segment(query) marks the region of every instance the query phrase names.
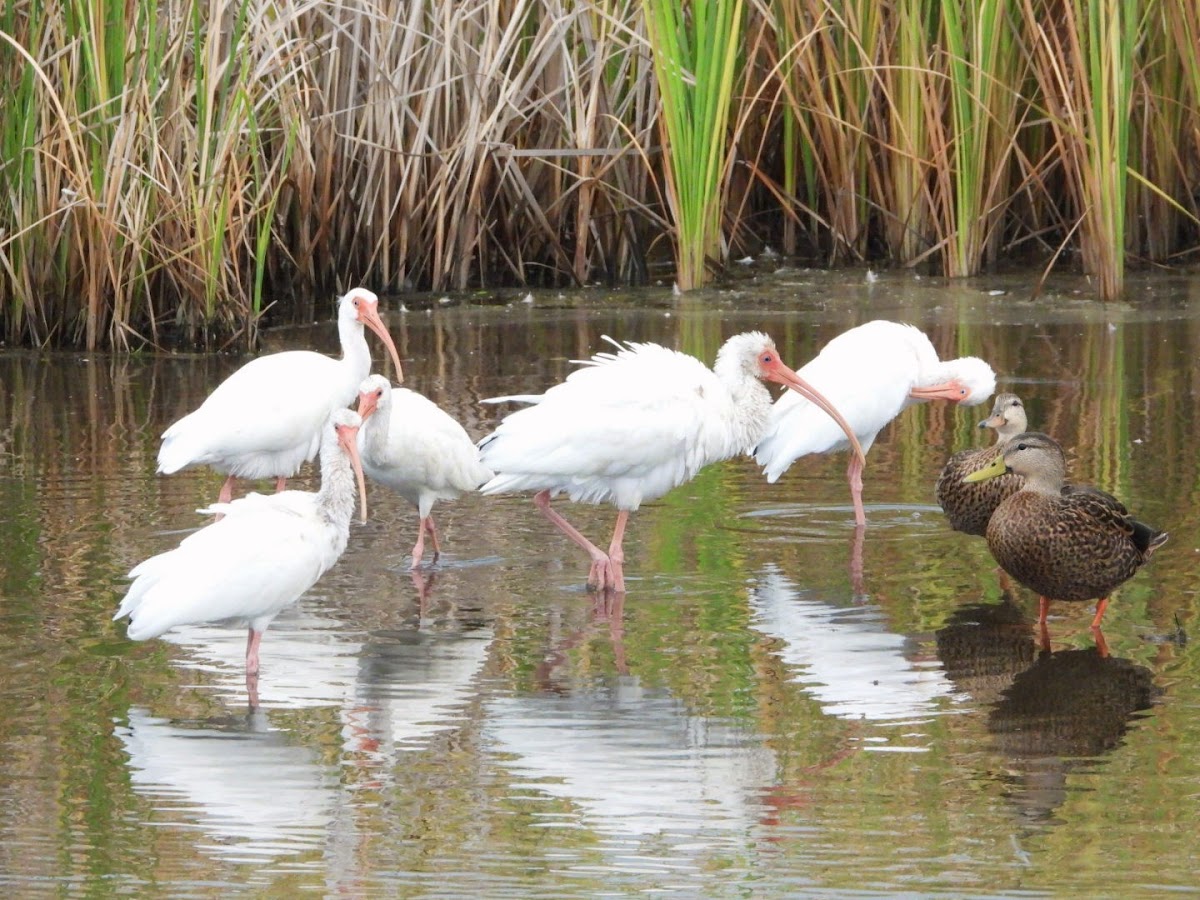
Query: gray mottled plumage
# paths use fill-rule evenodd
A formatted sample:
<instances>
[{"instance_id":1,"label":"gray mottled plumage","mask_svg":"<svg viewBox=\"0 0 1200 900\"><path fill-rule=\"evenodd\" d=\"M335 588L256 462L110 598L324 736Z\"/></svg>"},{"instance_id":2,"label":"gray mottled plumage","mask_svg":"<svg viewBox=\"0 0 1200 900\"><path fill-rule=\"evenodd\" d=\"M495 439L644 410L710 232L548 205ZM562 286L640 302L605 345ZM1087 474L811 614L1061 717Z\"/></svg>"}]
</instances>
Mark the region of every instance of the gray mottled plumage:
<instances>
[{"instance_id":1,"label":"gray mottled plumage","mask_svg":"<svg viewBox=\"0 0 1200 900\"><path fill-rule=\"evenodd\" d=\"M1022 584L1046 600L1085 601L1095 599L1105 600L1110 592L1130 578L1168 538L1167 534L1134 519L1120 501L1097 488L1073 486L1063 491L1066 465L1062 448L1052 439L1041 433L1025 433L1012 438L1003 456L1003 470L1023 477L1024 485L999 505L991 516L986 535L990 552L1005 571ZM1101 604L1095 624L1104 612Z\"/></svg>"},{"instance_id":2,"label":"gray mottled plumage","mask_svg":"<svg viewBox=\"0 0 1200 900\"><path fill-rule=\"evenodd\" d=\"M936 499L953 529L971 535L984 536L992 513L1002 501L1019 490L1023 482L1020 476L1010 473L981 482L967 483L962 480L965 476L984 468L1004 452L1010 440L1027 429L1027 419L1023 403L1015 394L1005 393L997 396L990 416L977 424L979 428L993 428L998 438L992 447L960 451L951 456L942 470L935 488Z\"/></svg>"}]
</instances>

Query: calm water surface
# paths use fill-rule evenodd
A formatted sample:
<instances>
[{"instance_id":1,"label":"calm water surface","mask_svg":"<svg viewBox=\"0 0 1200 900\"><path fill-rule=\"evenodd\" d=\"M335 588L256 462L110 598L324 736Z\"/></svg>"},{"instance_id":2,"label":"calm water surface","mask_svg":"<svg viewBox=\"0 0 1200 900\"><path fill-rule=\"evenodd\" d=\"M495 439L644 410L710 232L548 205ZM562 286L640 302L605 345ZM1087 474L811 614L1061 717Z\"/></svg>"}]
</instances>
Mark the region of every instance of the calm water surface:
<instances>
[{"instance_id":1,"label":"calm water surface","mask_svg":"<svg viewBox=\"0 0 1200 900\"><path fill-rule=\"evenodd\" d=\"M868 525L858 575L843 456L804 460L770 486L747 459L721 464L634 515L626 544L629 593L620 605L585 592L586 559L537 515L527 497L468 497L436 509L447 553L418 576L406 571L416 514L388 491L370 488L371 515L336 568L267 631L256 699L246 691L242 629L195 626L137 645L111 619L132 566L204 523L194 510L214 499L222 478L206 470L156 477L157 436L245 359L0 353L0 886L9 895L293 896L584 897L650 893L682 896L1059 895L1125 896L1198 890L1200 819L1200 640L1195 640L1200 542L1199 279L1154 279L1135 285L1129 304L1102 307L1065 287L1033 302L1020 281L945 282L764 270L736 288L693 296L548 293L501 307L442 302L387 314L413 386L482 437L503 413L480 398L545 389L612 336L663 342L711 361L724 337L753 327L768 330L797 367L839 331L878 316L920 324L944 356L981 354L1026 402L1032 426L1055 434L1070 451L1073 478L1104 486L1173 537L1140 574L1115 594L1104 623L1111 656L1100 658L1088 629L1091 604L1055 604L1049 653L1034 644L1036 598L1021 589L1006 598L983 540L950 532L931 497L944 458L983 439L974 426L988 408L913 407L882 433L867 462ZM270 334L267 347L335 348L332 321ZM611 509L572 506L571 518L594 538L607 540Z\"/></svg>"}]
</instances>

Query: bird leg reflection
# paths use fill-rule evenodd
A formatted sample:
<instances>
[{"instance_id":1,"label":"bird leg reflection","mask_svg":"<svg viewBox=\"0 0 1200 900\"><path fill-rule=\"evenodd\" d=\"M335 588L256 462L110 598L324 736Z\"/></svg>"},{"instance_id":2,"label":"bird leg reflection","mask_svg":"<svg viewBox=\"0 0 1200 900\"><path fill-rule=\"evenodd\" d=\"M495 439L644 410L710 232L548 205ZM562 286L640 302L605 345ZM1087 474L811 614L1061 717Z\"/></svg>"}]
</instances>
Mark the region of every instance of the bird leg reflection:
<instances>
[{"instance_id":1,"label":"bird leg reflection","mask_svg":"<svg viewBox=\"0 0 1200 900\"><path fill-rule=\"evenodd\" d=\"M592 543L560 514L550 507L550 490L544 490L534 494L533 502L546 518L588 554L592 561L587 584L594 590L624 592L622 564L623 556L616 563L609 556ZM622 510L618 516L617 526L614 532L612 545L621 556L621 540L628 513Z\"/></svg>"},{"instance_id":2,"label":"bird leg reflection","mask_svg":"<svg viewBox=\"0 0 1200 900\"><path fill-rule=\"evenodd\" d=\"M851 544L851 550L849 568L852 589L855 599L866 599L863 556L865 531L865 525L856 525Z\"/></svg>"},{"instance_id":3,"label":"bird leg reflection","mask_svg":"<svg viewBox=\"0 0 1200 900\"><path fill-rule=\"evenodd\" d=\"M257 673L253 673L247 672L245 676L245 682L248 698L248 708L252 712L258 709L259 705L258 683L259 677Z\"/></svg>"},{"instance_id":4,"label":"bird leg reflection","mask_svg":"<svg viewBox=\"0 0 1200 900\"><path fill-rule=\"evenodd\" d=\"M417 591L418 597L418 610L420 619L424 619L427 614L427 608L435 578L432 573L427 575L411 568L409 573L413 584Z\"/></svg>"}]
</instances>

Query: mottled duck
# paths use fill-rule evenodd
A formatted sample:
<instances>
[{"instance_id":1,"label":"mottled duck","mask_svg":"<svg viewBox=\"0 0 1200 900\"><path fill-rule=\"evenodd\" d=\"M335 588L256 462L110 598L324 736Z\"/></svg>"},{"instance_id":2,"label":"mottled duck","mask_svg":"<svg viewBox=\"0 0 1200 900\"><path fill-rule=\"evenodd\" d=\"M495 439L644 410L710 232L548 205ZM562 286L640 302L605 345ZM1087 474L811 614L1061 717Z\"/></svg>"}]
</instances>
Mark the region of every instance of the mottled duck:
<instances>
[{"instance_id":1,"label":"mottled duck","mask_svg":"<svg viewBox=\"0 0 1200 900\"><path fill-rule=\"evenodd\" d=\"M1023 403L1014 393L1004 393L997 396L990 416L978 423L978 427L995 429L997 437L995 444L990 447L959 451L950 457L939 476L935 490L936 498L952 529L971 535L984 536L992 513L1005 498L1019 490L1022 480L1019 475L1008 473L985 481L969 483L963 481L965 476L986 467L1002 454L1013 437L1027 431L1027 419Z\"/></svg>"},{"instance_id":2,"label":"mottled duck","mask_svg":"<svg viewBox=\"0 0 1200 900\"><path fill-rule=\"evenodd\" d=\"M1039 624L1044 625L1049 601L1099 601L1091 627L1098 629L1112 591L1130 578L1168 538L1168 534L1134 519L1120 501L1097 488L1075 485L1063 490L1067 464L1062 449L1051 437L1031 431L1014 437L1002 455L998 455L990 466L965 477L970 484L1012 473L1025 479L1021 488L999 504L990 519L986 533L989 549L997 562L1011 577L1040 596Z\"/></svg>"}]
</instances>

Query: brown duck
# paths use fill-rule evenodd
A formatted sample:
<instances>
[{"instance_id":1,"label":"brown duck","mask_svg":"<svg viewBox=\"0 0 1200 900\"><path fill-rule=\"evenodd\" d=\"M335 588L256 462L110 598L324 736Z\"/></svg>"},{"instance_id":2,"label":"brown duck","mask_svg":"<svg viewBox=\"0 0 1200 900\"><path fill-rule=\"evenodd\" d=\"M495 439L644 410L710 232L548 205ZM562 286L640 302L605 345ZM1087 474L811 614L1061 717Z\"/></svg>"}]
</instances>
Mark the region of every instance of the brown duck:
<instances>
[{"instance_id":1,"label":"brown duck","mask_svg":"<svg viewBox=\"0 0 1200 900\"><path fill-rule=\"evenodd\" d=\"M1017 474L1004 474L984 482L966 483L964 477L987 466L1003 453L1011 438L1027 430L1027 419L1023 403L1014 393L1004 393L997 396L990 416L977 424L979 428L991 428L998 434L995 444L990 447L959 451L950 457L939 476L935 490L936 499L954 530L984 537L990 516L1002 500L1019 490L1022 480Z\"/></svg>"},{"instance_id":2,"label":"brown duck","mask_svg":"<svg viewBox=\"0 0 1200 900\"><path fill-rule=\"evenodd\" d=\"M1066 464L1062 448L1047 435L1030 431L1013 437L1002 455L998 455L990 466L965 477L970 484L1012 473L1025 479L1020 489L1000 503L990 518L986 534L989 550L1002 568L1013 578L1040 596L1039 623L1044 626L1050 600L1077 601L1099 600L1092 627L1098 629L1112 591L1131 577L1167 539L1169 535L1134 519L1120 501L1097 488L1081 486L1064 487Z\"/></svg>"}]
</instances>

